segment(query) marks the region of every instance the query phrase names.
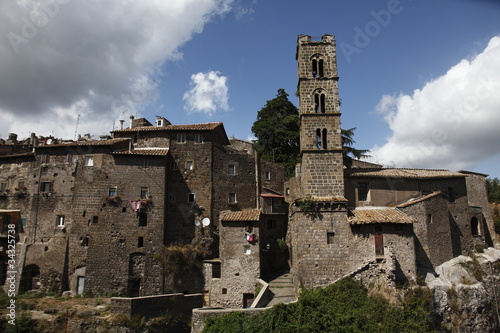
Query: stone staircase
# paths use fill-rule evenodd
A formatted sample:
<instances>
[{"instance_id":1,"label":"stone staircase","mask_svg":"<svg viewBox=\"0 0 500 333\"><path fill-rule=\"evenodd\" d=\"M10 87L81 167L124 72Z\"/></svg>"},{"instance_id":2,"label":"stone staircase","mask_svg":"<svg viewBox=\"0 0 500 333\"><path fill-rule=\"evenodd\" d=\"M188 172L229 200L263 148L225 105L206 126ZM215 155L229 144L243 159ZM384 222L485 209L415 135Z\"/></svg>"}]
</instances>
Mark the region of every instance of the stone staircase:
<instances>
[{"instance_id":1,"label":"stone staircase","mask_svg":"<svg viewBox=\"0 0 500 333\"><path fill-rule=\"evenodd\" d=\"M267 307L271 307L276 304L283 303L290 303L296 301L296 297L294 287L292 275L290 273L286 273L281 275L274 279L268 282L272 297L271 301L267 305Z\"/></svg>"}]
</instances>

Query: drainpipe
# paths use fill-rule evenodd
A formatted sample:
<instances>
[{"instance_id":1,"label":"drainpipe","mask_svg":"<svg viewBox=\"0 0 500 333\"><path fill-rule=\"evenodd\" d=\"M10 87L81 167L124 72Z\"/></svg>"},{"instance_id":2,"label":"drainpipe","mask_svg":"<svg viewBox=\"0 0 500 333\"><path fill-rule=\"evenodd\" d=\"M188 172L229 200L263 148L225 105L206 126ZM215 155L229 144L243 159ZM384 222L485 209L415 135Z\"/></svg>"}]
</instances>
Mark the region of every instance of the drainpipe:
<instances>
[{"instance_id":1,"label":"drainpipe","mask_svg":"<svg viewBox=\"0 0 500 333\"><path fill-rule=\"evenodd\" d=\"M259 171L260 173L259 163L259 159L258 154L255 150L254 152L255 169L256 185L256 208L259 209L260 209L260 196L259 198L260 192L260 176Z\"/></svg>"}]
</instances>

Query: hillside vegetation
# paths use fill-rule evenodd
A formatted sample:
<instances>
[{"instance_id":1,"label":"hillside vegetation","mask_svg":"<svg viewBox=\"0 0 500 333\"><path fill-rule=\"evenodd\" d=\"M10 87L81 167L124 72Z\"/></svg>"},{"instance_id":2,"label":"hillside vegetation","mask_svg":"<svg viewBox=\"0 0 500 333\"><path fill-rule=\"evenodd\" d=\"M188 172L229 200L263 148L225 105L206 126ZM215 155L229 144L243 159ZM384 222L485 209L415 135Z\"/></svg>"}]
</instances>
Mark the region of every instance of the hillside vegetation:
<instances>
[{"instance_id":1,"label":"hillside vegetation","mask_svg":"<svg viewBox=\"0 0 500 333\"><path fill-rule=\"evenodd\" d=\"M208 321L202 333L236 332L245 332L260 333L269 332L280 333L347 332L351 333L384 332L437 332L433 326L430 316L429 307L431 299L429 291L421 288L409 289L405 292L401 307L392 305L385 299L381 297L368 296L368 292L359 282L352 279L346 278L330 286L313 290L303 290L298 302L286 305L282 304L276 306L267 311L254 315L246 315L240 312L234 312Z\"/></svg>"}]
</instances>

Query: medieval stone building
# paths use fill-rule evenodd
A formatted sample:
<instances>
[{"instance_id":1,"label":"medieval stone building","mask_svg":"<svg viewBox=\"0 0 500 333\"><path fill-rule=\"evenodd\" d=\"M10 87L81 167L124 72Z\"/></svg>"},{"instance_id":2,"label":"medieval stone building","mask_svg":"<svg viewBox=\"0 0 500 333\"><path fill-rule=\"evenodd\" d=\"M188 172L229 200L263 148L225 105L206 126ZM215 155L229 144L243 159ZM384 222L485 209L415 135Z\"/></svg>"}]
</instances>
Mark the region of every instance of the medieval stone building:
<instances>
[{"instance_id":1,"label":"medieval stone building","mask_svg":"<svg viewBox=\"0 0 500 333\"><path fill-rule=\"evenodd\" d=\"M90 293L96 295L125 295L132 296L160 294L177 287L184 291L200 291L203 287L203 279L191 278L176 286L166 285L160 257L165 246L175 243L187 244L201 242L217 257L219 218L220 212L257 208L261 195L282 190L284 169L255 157L252 151L239 140L233 148L221 123L182 125L171 125L166 119L159 117L154 125L143 119L131 119L130 127L112 131L112 137L103 136L100 140L81 139L77 141L63 141L52 138L32 138L24 142L17 142L16 138L1 145L6 153L0 156L0 210L3 225L17 223L17 261L19 289L23 291L35 289L59 293L69 291L75 294ZM0 273L4 284L7 259L4 252Z\"/></svg>"}]
</instances>

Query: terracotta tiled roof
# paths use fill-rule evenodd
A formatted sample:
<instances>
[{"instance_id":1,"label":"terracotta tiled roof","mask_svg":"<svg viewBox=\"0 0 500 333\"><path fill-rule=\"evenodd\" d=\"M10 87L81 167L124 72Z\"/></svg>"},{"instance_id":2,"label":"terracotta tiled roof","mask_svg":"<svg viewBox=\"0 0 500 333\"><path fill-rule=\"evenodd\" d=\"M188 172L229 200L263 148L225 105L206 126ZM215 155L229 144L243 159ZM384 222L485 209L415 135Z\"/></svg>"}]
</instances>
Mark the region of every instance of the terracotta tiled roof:
<instances>
[{"instance_id":1,"label":"terracotta tiled roof","mask_svg":"<svg viewBox=\"0 0 500 333\"><path fill-rule=\"evenodd\" d=\"M412 178L416 179L437 178L450 178L465 177L465 175L458 172L454 172L447 170L423 169L415 169L393 168L389 168L385 169L377 169L353 170L348 172L348 175L352 177L371 177L394 178Z\"/></svg>"},{"instance_id":2,"label":"terracotta tiled roof","mask_svg":"<svg viewBox=\"0 0 500 333\"><path fill-rule=\"evenodd\" d=\"M260 210L254 209L248 209L250 210L234 211L227 211L221 212L220 219L222 221L259 221L261 213Z\"/></svg>"},{"instance_id":3,"label":"terracotta tiled roof","mask_svg":"<svg viewBox=\"0 0 500 333\"><path fill-rule=\"evenodd\" d=\"M121 151L116 151L111 154L115 155L145 155L162 156L166 156L168 153L169 149L167 148L135 148L135 149L128 151L129 150Z\"/></svg>"},{"instance_id":4,"label":"terracotta tiled roof","mask_svg":"<svg viewBox=\"0 0 500 333\"><path fill-rule=\"evenodd\" d=\"M409 224L413 223L415 219L396 208L388 207L358 207L350 212L354 215L349 218L349 224L360 224L383 223L388 223Z\"/></svg>"},{"instance_id":5,"label":"terracotta tiled roof","mask_svg":"<svg viewBox=\"0 0 500 333\"><path fill-rule=\"evenodd\" d=\"M169 125L160 127L152 126L143 126L139 127L116 130L112 131L112 133L121 132L126 132L149 131L174 131L179 130L183 131L196 130L213 130L223 124L220 122L214 122L212 123L189 124L183 125Z\"/></svg>"},{"instance_id":6,"label":"terracotta tiled roof","mask_svg":"<svg viewBox=\"0 0 500 333\"><path fill-rule=\"evenodd\" d=\"M442 194L442 192L441 191L437 191L432 193L418 198L412 199L404 203L398 205L397 208L402 208L418 203L429 199Z\"/></svg>"},{"instance_id":7,"label":"terracotta tiled roof","mask_svg":"<svg viewBox=\"0 0 500 333\"><path fill-rule=\"evenodd\" d=\"M117 139L97 140L92 140L86 141L84 140L64 143L52 144L36 146L36 148L48 148L57 147L78 146L101 146L112 145L120 142L129 141L129 139L127 138L115 138Z\"/></svg>"},{"instance_id":8,"label":"terracotta tiled roof","mask_svg":"<svg viewBox=\"0 0 500 333\"><path fill-rule=\"evenodd\" d=\"M261 197L274 198L285 198L284 196L276 194L260 194Z\"/></svg>"}]
</instances>

